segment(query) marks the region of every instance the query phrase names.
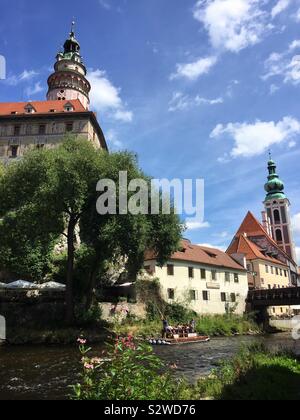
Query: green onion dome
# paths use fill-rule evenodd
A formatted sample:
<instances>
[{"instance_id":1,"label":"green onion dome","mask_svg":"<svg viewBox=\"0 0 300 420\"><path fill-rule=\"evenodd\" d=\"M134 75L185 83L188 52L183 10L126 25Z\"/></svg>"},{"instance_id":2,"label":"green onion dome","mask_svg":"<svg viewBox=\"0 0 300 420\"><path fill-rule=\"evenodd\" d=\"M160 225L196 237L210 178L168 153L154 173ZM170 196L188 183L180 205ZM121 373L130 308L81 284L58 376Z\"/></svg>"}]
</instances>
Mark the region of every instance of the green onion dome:
<instances>
[{"instance_id":1,"label":"green onion dome","mask_svg":"<svg viewBox=\"0 0 300 420\"><path fill-rule=\"evenodd\" d=\"M268 165L269 176L268 177L268 181L265 185L265 191L267 192L266 201L270 200L271 199L285 199L286 197L284 191L284 184L276 172L276 164L273 160L269 160Z\"/></svg>"}]
</instances>

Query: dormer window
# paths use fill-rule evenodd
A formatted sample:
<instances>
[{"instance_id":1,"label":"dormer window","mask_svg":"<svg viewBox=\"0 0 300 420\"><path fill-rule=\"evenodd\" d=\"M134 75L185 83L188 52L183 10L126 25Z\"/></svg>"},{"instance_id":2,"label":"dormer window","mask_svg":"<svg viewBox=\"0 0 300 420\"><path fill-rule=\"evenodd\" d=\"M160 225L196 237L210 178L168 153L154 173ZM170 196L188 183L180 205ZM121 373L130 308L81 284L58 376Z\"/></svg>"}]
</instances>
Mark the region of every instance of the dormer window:
<instances>
[{"instance_id":1,"label":"dormer window","mask_svg":"<svg viewBox=\"0 0 300 420\"><path fill-rule=\"evenodd\" d=\"M30 104L29 104L27 105L26 105L25 109L25 113L27 114L31 114L36 112L35 108Z\"/></svg>"},{"instance_id":2,"label":"dormer window","mask_svg":"<svg viewBox=\"0 0 300 420\"><path fill-rule=\"evenodd\" d=\"M72 104L70 103L68 103L64 106L65 112L73 112L74 110L74 108Z\"/></svg>"}]
</instances>

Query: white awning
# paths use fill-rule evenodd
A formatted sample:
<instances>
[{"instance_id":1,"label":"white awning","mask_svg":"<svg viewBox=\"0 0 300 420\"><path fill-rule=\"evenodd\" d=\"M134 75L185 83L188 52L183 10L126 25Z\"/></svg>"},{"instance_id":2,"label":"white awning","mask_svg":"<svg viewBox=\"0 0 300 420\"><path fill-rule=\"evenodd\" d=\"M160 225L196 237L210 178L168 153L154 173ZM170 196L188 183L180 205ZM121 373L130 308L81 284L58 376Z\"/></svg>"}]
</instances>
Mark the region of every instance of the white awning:
<instances>
[{"instance_id":1,"label":"white awning","mask_svg":"<svg viewBox=\"0 0 300 420\"><path fill-rule=\"evenodd\" d=\"M65 290L66 288L67 287L63 284L55 282L48 282L43 284L42 284L37 287L40 289L45 290L49 289L50 290L56 290L54 289L61 290Z\"/></svg>"},{"instance_id":2,"label":"white awning","mask_svg":"<svg viewBox=\"0 0 300 420\"><path fill-rule=\"evenodd\" d=\"M22 280L18 280L18 281L13 282L6 285L5 286L6 289L37 289L38 287L36 284Z\"/></svg>"}]
</instances>

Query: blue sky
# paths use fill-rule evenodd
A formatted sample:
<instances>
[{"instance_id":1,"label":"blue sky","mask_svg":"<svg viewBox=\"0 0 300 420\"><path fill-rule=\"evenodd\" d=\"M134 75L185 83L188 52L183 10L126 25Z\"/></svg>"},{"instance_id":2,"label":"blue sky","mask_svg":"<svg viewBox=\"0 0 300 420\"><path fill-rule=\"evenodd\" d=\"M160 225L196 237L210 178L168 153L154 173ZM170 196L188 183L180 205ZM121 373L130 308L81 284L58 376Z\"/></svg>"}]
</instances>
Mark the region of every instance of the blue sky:
<instances>
[{"instance_id":1,"label":"blue sky","mask_svg":"<svg viewBox=\"0 0 300 420\"><path fill-rule=\"evenodd\" d=\"M298 164L300 156L299 138L300 134L300 58L300 0L90 0L85 3L78 0L45 1L2 0L0 19L0 53L7 59L7 79L0 82L0 101L44 100L46 92L46 81L54 63L55 57L69 32L71 19L76 19L76 33L82 47L81 51L89 71L89 80L93 83L92 107L97 113L111 149L128 149L138 153L142 169L156 178L205 178L205 224L189 230L186 235L194 242L226 248L248 209L260 217L264 195L263 187L267 175L266 164L270 147L292 204L291 210L295 227L295 235L300 256L300 204Z\"/></svg>"}]
</instances>

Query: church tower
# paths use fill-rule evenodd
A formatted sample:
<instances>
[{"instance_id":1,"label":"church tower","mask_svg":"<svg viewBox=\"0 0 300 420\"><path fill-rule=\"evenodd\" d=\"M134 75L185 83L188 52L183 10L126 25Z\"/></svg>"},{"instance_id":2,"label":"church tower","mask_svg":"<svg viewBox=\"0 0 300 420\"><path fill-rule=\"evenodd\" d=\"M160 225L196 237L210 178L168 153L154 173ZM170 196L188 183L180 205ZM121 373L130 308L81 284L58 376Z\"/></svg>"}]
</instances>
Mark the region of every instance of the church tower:
<instances>
[{"instance_id":1,"label":"church tower","mask_svg":"<svg viewBox=\"0 0 300 420\"><path fill-rule=\"evenodd\" d=\"M270 154L270 159L268 163L268 170L269 172L268 181L265 185L265 189L267 193L264 203L265 207L265 212L263 212L263 223L265 228L272 238L276 241L280 248L286 252L295 262L296 259L295 245L293 239L291 221L289 207L290 209L290 202L284 192L284 184L280 179L276 171L276 164L272 159Z\"/></svg>"},{"instance_id":2,"label":"church tower","mask_svg":"<svg viewBox=\"0 0 300 420\"><path fill-rule=\"evenodd\" d=\"M48 86L47 101L60 100L74 100L79 99L86 110L88 110L90 101L89 99L89 95L91 88L90 84L86 78L87 71L80 53L80 45L75 36L74 27L75 23L73 21L70 34L64 45L64 51L58 53L54 67L55 72L48 77Z\"/></svg>"}]
</instances>

